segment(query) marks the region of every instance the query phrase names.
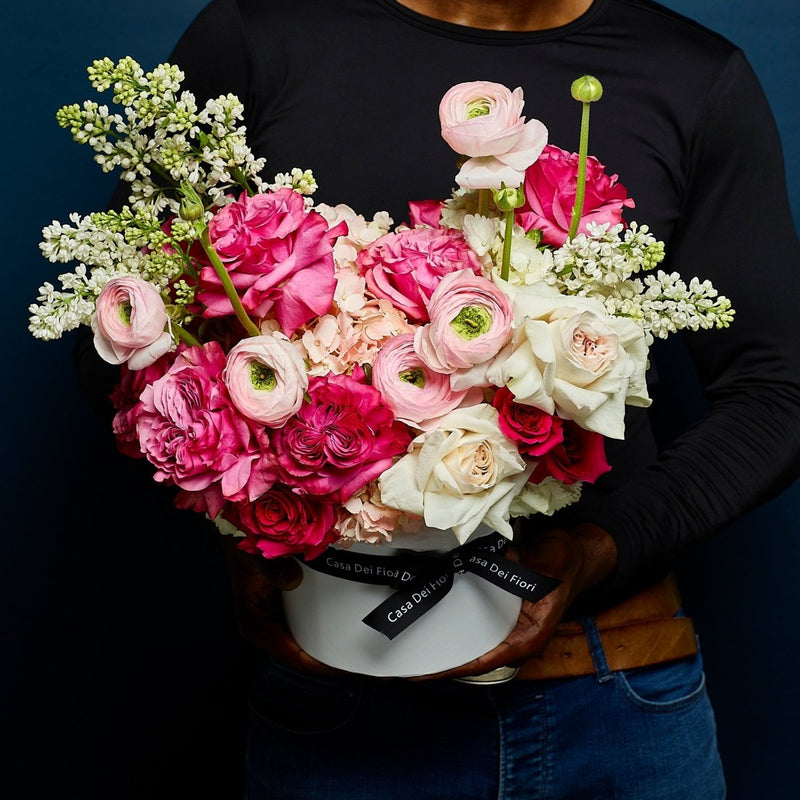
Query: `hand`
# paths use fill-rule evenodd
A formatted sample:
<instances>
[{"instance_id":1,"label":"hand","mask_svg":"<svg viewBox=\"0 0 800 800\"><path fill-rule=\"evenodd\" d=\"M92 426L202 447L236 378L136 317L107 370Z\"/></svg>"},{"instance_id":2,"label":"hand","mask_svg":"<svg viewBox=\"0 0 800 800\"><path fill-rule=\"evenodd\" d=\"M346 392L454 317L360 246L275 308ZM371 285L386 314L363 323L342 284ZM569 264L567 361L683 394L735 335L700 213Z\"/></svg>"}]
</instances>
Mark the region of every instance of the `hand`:
<instances>
[{"instance_id":1,"label":"hand","mask_svg":"<svg viewBox=\"0 0 800 800\"><path fill-rule=\"evenodd\" d=\"M338 671L316 660L303 651L288 631L285 621L280 593L297 588L302 580L302 572L298 563L292 558L268 559L239 550L236 546L238 540L230 536L222 536L222 545L227 559L239 629L244 639L266 652L276 660L295 670L321 674L334 674Z\"/></svg>"},{"instance_id":2,"label":"hand","mask_svg":"<svg viewBox=\"0 0 800 800\"><path fill-rule=\"evenodd\" d=\"M459 667L444 672L413 679L420 680L460 677L485 673L501 666L518 664L543 651L575 598L582 592L597 584L610 574L616 565L616 547L610 535L598 526L586 524L572 530L554 529L531 537L519 545L517 552L519 562L541 574L559 579L563 582L554 590L536 603L523 600L517 624L504 641L487 653Z\"/></svg>"}]
</instances>

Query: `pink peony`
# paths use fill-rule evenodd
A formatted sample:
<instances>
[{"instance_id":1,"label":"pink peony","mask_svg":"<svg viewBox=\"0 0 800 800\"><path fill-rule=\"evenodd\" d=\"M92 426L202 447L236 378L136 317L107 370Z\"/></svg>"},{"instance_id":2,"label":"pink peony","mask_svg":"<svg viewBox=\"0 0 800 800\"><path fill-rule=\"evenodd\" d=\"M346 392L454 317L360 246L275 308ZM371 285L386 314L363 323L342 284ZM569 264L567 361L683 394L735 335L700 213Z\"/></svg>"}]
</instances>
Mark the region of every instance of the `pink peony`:
<instances>
[{"instance_id":1,"label":"pink peony","mask_svg":"<svg viewBox=\"0 0 800 800\"><path fill-rule=\"evenodd\" d=\"M426 428L425 424L448 413L458 407L473 393L468 390L456 391L451 389L449 376L432 370L423 362L414 350L414 335L410 333L389 339L381 349L373 365L372 380L373 386L380 392L384 402L402 422ZM481 402L482 397L479 391L474 399L475 403Z\"/></svg>"},{"instance_id":2,"label":"pink peony","mask_svg":"<svg viewBox=\"0 0 800 800\"><path fill-rule=\"evenodd\" d=\"M436 200L428 200L424 201L409 201L410 225L414 227L425 225L434 228L438 228L440 224L443 202Z\"/></svg>"},{"instance_id":3,"label":"pink peony","mask_svg":"<svg viewBox=\"0 0 800 800\"><path fill-rule=\"evenodd\" d=\"M581 428L578 424L568 420L563 420L563 441L550 449L541 458L531 477L532 482L537 483L550 476L568 485L581 481L592 483L611 469L605 457L604 436L600 434Z\"/></svg>"},{"instance_id":4,"label":"pink peony","mask_svg":"<svg viewBox=\"0 0 800 800\"><path fill-rule=\"evenodd\" d=\"M432 369L438 372L451 373L461 369L470 369L493 358L508 341L513 317L511 303L506 294L489 280L466 270L445 275L432 295L428 304L430 323L415 332L415 348L423 361Z\"/></svg>"},{"instance_id":5,"label":"pink peony","mask_svg":"<svg viewBox=\"0 0 800 800\"><path fill-rule=\"evenodd\" d=\"M172 343L171 335L165 331L168 319L163 300L155 287L141 278L131 277L111 278L99 294L96 303L96 310L91 319L95 348L102 359L113 364L127 363L130 369L137 370L148 366L170 350Z\"/></svg>"},{"instance_id":6,"label":"pink peony","mask_svg":"<svg viewBox=\"0 0 800 800\"><path fill-rule=\"evenodd\" d=\"M257 421L274 428L284 424L299 408L303 400L303 394L308 385L308 378L302 358L289 341L268 335L246 338L239 342L229 351L223 377L233 403L240 413L249 419Z\"/></svg>"},{"instance_id":7,"label":"pink peony","mask_svg":"<svg viewBox=\"0 0 800 800\"><path fill-rule=\"evenodd\" d=\"M478 258L468 245L460 231L445 229L418 228L385 235L359 253L357 263L359 269L366 277L368 287L377 297L388 299L411 319L417 321L428 321L426 303L444 275L467 268L477 275L481 275L481 266Z\"/></svg>"},{"instance_id":8,"label":"pink peony","mask_svg":"<svg viewBox=\"0 0 800 800\"><path fill-rule=\"evenodd\" d=\"M230 401L221 376L226 363L225 355L217 341L186 349L165 374L142 391L137 427L141 449L156 468L155 480L170 483L192 492L212 489L207 499L211 515L215 517L222 499L254 498L267 489L275 480L275 460L269 451L266 435L238 414Z\"/></svg>"},{"instance_id":9,"label":"pink peony","mask_svg":"<svg viewBox=\"0 0 800 800\"><path fill-rule=\"evenodd\" d=\"M273 558L294 554L303 554L306 559L312 559L319 555L332 543L338 539L334 526L336 515L333 506L314 497L298 494L285 486L277 484L256 500L236 503L228 506L222 515L247 536L238 547L252 554Z\"/></svg>"},{"instance_id":10,"label":"pink peony","mask_svg":"<svg viewBox=\"0 0 800 800\"><path fill-rule=\"evenodd\" d=\"M547 129L539 120L526 121L522 113L524 102L522 89L518 87L512 92L501 84L483 81L459 83L450 89L442 98L439 109L442 137L458 153L470 157L462 166L455 180L462 188L475 189L517 187L522 183L525 171L539 156L547 142Z\"/></svg>"},{"instance_id":11,"label":"pink peony","mask_svg":"<svg viewBox=\"0 0 800 800\"><path fill-rule=\"evenodd\" d=\"M564 438L563 422L558 416L549 414L536 407L515 402L513 394L508 388L502 387L495 393L492 404L498 411L499 415L498 423L500 428L507 437L515 442L520 453L524 456L538 458L542 456L554 447L562 443Z\"/></svg>"},{"instance_id":12,"label":"pink peony","mask_svg":"<svg viewBox=\"0 0 800 800\"><path fill-rule=\"evenodd\" d=\"M405 427L396 421L391 411L382 404L380 393L374 388L346 375L330 375L310 379L308 391L308 399L284 427L275 431L273 439L284 481L302 492L330 496L331 502L344 502L357 490L378 476L391 465L394 457L404 452L411 438Z\"/></svg>"},{"instance_id":13,"label":"pink peony","mask_svg":"<svg viewBox=\"0 0 800 800\"><path fill-rule=\"evenodd\" d=\"M247 312L260 320L270 312L277 318L284 332L289 336L303 324L329 310L335 287L333 251L333 241L340 230L330 231L326 220L319 213L306 211L303 197L291 189L285 188L274 192L241 197L218 212L208 225L211 242L227 270ZM197 297L206 307L204 314L210 317L231 315L231 305L213 268L208 264L200 270L201 290Z\"/></svg>"},{"instance_id":14,"label":"pink peony","mask_svg":"<svg viewBox=\"0 0 800 800\"><path fill-rule=\"evenodd\" d=\"M540 157L526 172L524 188L526 201L517 214L517 220L526 232L534 228L541 229L544 243L557 247L562 246L567 240L577 186L578 154L565 151L549 144ZM605 174L603 165L594 157L590 156L587 161L586 190L583 212L577 233L587 233L587 223L615 225L621 221L623 207L634 207L634 201L628 197L626 188L617 182L618 176Z\"/></svg>"}]
</instances>

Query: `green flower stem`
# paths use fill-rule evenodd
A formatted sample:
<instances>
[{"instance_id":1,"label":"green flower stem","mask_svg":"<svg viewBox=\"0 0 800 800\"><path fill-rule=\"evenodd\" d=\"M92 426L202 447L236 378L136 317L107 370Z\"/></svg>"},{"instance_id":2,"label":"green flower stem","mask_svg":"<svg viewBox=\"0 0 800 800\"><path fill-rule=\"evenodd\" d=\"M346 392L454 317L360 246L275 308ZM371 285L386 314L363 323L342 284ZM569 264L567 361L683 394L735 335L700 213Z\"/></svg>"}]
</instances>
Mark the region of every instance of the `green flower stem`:
<instances>
[{"instance_id":1,"label":"green flower stem","mask_svg":"<svg viewBox=\"0 0 800 800\"><path fill-rule=\"evenodd\" d=\"M576 193L568 236L568 240L572 240L577 233L580 222L582 216L585 196L586 170L588 150L590 107L591 102L582 102L582 109L579 150L579 160Z\"/></svg>"},{"instance_id":2,"label":"green flower stem","mask_svg":"<svg viewBox=\"0 0 800 800\"><path fill-rule=\"evenodd\" d=\"M490 189L478 189L478 214L484 216L488 216L489 211Z\"/></svg>"},{"instance_id":3,"label":"green flower stem","mask_svg":"<svg viewBox=\"0 0 800 800\"><path fill-rule=\"evenodd\" d=\"M512 246L512 237L515 214L515 210L512 208L505 212L505 223L504 242L501 269L501 278L505 281L509 281L510 267L510 261Z\"/></svg>"},{"instance_id":4,"label":"green flower stem","mask_svg":"<svg viewBox=\"0 0 800 800\"><path fill-rule=\"evenodd\" d=\"M207 227L204 224L198 238L211 264L220 280L237 318L250 336L260 336L261 332L248 316L244 308L228 273L210 241Z\"/></svg>"},{"instance_id":5,"label":"green flower stem","mask_svg":"<svg viewBox=\"0 0 800 800\"><path fill-rule=\"evenodd\" d=\"M191 346L201 346L202 342L179 324L173 320L170 320L170 325L179 340Z\"/></svg>"}]
</instances>

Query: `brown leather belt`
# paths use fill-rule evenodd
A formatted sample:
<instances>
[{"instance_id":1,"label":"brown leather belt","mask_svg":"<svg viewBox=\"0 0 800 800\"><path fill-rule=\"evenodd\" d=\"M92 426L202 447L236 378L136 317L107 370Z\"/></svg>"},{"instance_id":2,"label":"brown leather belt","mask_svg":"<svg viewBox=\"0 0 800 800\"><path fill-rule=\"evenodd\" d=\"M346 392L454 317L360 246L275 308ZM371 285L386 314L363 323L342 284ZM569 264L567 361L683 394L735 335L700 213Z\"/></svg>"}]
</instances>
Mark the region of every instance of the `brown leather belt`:
<instances>
[{"instance_id":1,"label":"brown leather belt","mask_svg":"<svg viewBox=\"0 0 800 800\"><path fill-rule=\"evenodd\" d=\"M680 597L674 578L670 575L662 581L615 606L597 614L594 619L609 669L613 671L653 665L696 654L698 649L693 622L689 617L675 617L681 605ZM542 653L525 661L516 672L509 668L502 668L482 676L476 676L466 682L485 683L503 682L513 678L525 680L542 680L589 675L596 672L587 638L580 622L570 621L559 625L553 638Z\"/></svg>"}]
</instances>

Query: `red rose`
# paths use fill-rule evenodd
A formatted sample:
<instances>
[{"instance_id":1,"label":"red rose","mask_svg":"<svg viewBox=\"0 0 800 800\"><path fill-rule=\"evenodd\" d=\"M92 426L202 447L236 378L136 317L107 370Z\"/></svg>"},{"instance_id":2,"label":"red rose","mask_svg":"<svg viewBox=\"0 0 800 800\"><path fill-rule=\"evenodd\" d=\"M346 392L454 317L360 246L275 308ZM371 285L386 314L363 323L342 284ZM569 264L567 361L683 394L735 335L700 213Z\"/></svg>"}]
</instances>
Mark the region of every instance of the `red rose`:
<instances>
[{"instance_id":1,"label":"red rose","mask_svg":"<svg viewBox=\"0 0 800 800\"><path fill-rule=\"evenodd\" d=\"M584 429L572 421L563 420L563 441L548 451L540 460L530 479L533 483L538 483L549 475L568 485L581 481L591 483L611 469L605 457L604 436Z\"/></svg>"},{"instance_id":2,"label":"red rose","mask_svg":"<svg viewBox=\"0 0 800 800\"><path fill-rule=\"evenodd\" d=\"M515 442L520 453L524 456L539 458L556 446L562 443L564 438L563 421L558 417L533 406L515 402L513 394L507 387L501 387L495 394L492 403L499 413L498 423L504 434L510 439Z\"/></svg>"}]
</instances>

